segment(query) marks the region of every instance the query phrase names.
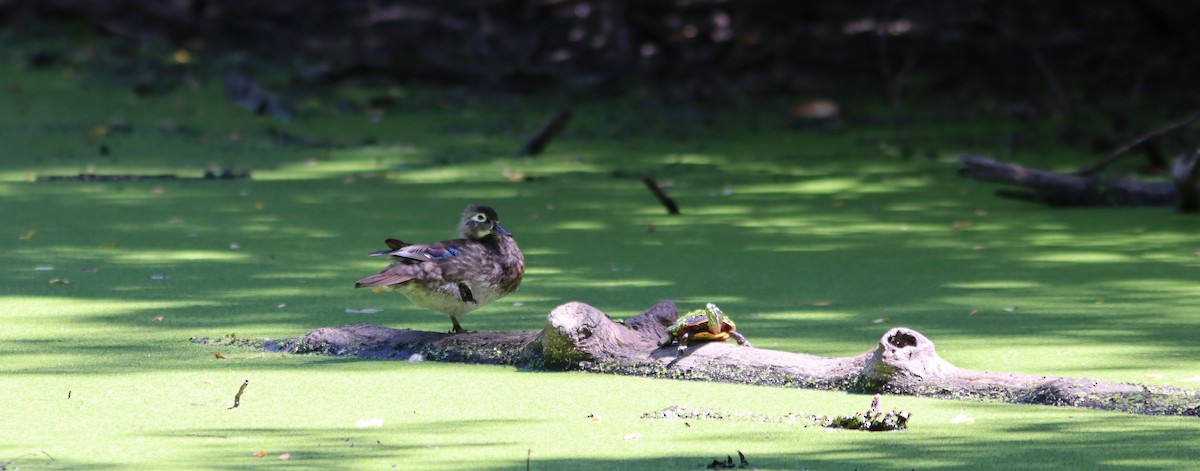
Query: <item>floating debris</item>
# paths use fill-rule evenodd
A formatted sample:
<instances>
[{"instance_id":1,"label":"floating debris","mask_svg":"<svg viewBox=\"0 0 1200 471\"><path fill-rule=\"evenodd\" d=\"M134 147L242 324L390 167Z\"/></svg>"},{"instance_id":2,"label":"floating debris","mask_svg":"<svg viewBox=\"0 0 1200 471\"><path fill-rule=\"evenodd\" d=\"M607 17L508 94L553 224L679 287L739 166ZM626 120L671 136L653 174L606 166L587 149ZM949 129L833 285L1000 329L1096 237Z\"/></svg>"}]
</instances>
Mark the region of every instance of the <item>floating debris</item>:
<instances>
[{"instance_id":1,"label":"floating debris","mask_svg":"<svg viewBox=\"0 0 1200 471\"><path fill-rule=\"evenodd\" d=\"M831 428L840 428L852 430L873 431L891 431L906 430L911 414L901 410L894 409L885 413L881 411L880 405L881 395L876 393L867 411L838 417L813 416L812 418L824 427Z\"/></svg>"}]
</instances>

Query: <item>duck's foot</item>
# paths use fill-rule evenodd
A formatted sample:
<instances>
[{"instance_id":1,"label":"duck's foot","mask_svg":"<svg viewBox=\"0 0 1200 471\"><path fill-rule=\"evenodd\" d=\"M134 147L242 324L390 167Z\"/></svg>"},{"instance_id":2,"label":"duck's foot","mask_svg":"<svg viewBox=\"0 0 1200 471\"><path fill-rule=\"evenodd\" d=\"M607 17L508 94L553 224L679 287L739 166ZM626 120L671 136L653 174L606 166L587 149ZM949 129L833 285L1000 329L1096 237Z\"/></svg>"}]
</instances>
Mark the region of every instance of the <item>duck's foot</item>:
<instances>
[{"instance_id":1,"label":"duck's foot","mask_svg":"<svg viewBox=\"0 0 1200 471\"><path fill-rule=\"evenodd\" d=\"M450 316L452 323L452 330L449 332L453 334L466 333L471 333L476 331L465 330L461 326L455 316Z\"/></svg>"}]
</instances>

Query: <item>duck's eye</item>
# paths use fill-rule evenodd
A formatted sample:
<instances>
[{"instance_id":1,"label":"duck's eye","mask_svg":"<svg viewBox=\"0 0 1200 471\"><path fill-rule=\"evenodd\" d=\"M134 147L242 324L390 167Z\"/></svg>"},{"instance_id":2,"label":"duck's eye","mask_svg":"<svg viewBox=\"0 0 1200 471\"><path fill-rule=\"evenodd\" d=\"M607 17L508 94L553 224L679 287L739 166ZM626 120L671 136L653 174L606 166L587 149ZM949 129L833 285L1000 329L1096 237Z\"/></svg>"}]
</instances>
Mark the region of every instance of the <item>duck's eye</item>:
<instances>
[{"instance_id":1,"label":"duck's eye","mask_svg":"<svg viewBox=\"0 0 1200 471\"><path fill-rule=\"evenodd\" d=\"M485 222L487 221L487 217L486 215L482 213L478 213L472 217L473 220L479 222Z\"/></svg>"}]
</instances>

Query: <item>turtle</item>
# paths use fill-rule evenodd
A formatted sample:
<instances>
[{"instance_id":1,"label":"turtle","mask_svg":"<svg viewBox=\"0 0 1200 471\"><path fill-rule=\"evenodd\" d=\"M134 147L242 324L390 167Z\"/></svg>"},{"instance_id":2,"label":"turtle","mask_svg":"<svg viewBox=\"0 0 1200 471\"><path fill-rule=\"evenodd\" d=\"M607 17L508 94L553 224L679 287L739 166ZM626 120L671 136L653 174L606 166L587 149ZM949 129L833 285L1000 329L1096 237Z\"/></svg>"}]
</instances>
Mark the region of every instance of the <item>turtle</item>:
<instances>
[{"instance_id":1,"label":"turtle","mask_svg":"<svg viewBox=\"0 0 1200 471\"><path fill-rule=\"evenodd\" d=\"M669 337L659 347L664 348L677 340L679 344L678 354L682 355L688 347L689 342L694 340L707 341L723 341L733 338L740 345L751 348L751 343L741 334L737 332L735 323L725 315L721 309L712 303L708 303L705 308L692 311L681 315L668 329Z\"/></svg>"}]
</instances>

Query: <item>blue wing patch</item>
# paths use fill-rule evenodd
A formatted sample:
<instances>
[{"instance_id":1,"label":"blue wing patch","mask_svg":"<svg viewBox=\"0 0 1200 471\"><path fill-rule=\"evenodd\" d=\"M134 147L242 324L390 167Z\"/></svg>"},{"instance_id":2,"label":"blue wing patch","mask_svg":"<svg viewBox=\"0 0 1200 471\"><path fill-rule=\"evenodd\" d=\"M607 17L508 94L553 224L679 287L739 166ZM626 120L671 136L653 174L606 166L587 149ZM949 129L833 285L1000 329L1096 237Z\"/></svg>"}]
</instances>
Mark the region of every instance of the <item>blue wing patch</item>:
<instances>
[{"instance_id":1,"label":"blue wing patch","mask_svg":"<svg viewBox=\"0 0 1200 471\"><path fill-rule=\"evenodd\" d=\"M435 245L429 247L423 254L426 258L433 259L448 259L458 255L462 252L460 248L453 246L439 246Z\"/></svg>"}]
</instances>

